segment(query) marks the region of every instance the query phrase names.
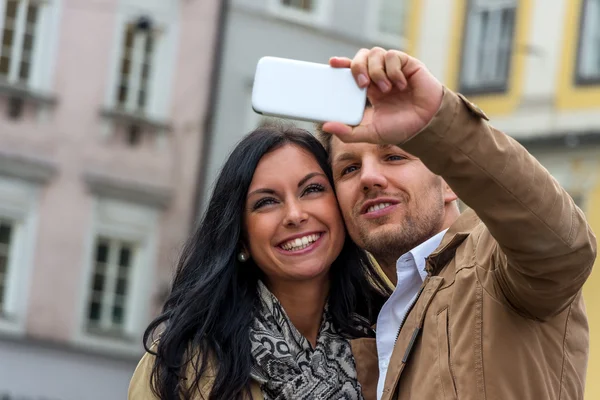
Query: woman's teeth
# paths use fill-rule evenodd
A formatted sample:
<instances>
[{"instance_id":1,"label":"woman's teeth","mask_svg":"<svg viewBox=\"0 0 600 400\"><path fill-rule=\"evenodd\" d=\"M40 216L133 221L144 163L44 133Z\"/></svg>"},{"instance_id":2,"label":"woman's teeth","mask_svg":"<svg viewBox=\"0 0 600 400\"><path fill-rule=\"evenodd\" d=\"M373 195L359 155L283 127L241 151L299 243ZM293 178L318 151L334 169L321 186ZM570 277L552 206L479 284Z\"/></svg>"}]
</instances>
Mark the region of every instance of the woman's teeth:
<instances>
[{"instance_id":1,"label":"woman's teeth","mask_svg":"<svg viewBox=\"0 0 600 400\"><path fill-rule=\"evenodd\" d=\"M321 234L313 234L311 235L304 236L300 238L293 239L282 244L280 247L287 251L297 251L303 249L307 247L316 241L320 238Z\"/></svg>"}]
</instances>

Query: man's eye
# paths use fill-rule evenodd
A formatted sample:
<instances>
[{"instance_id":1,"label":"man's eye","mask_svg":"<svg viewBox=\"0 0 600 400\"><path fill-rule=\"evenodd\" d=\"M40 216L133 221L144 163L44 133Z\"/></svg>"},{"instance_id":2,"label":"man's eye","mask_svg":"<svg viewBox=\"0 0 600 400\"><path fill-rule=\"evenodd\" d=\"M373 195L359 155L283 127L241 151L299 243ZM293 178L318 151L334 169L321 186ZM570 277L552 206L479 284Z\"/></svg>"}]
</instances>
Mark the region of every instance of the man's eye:
<instances>
[{"instance_id":1,"label":"man's eye","mask_svg":"<svg viewBox=\"0 0 600 400\"><path fill-rule=\"evenodd\" d=\"M276 200L272 198L262 198L255 203L253 207L253 210L256 210L262 207L276 203Z\"/></svg>"},{"instance_id":2,"label":"man's eye","mask_svg":"<svg viewBox=\"0 0 600 400\"><path fill-rule=\"evenodd\" d=\"M399 155L390 155L386 157L387 162L388 161L398 161L405 160L406 158L406 157Z\"/></svg>"},{"instance_id":3,"label":"man's eye","mask_svg":"<svg viewBox=\"0 0 600 400\"><path fill-rule=\"evenodd\" d=\"M357 166L347 166L349 167L344 168L341 173L342 176L353 172L359 169L358 168Z\"/></svg>"}]
</instances>

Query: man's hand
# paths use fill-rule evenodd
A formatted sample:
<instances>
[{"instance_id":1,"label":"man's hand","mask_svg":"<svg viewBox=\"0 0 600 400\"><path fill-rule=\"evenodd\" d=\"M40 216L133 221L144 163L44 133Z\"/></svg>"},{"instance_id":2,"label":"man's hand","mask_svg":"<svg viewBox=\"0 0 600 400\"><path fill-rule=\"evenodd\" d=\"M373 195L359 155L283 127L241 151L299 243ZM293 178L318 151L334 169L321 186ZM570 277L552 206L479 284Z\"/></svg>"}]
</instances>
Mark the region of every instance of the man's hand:
<instances>
[{"instance_id":1,"label":"man's hand","mask_svg":"<svg viewBox=\"0 0 600 400\"><path fill-rule=\"evenodd\" d=\"M370 124L362 123L355 127L335 122L328 122L323 125L323 130L336 135L343 142L367 142L377 144L400 144L411 138L429 123L440 107L443 94L442 84L436 79L420 61L402 52L376 47L372 49L361 49L352 60L348 58L331 58L329 62L333 68L351 68L353 75L360 87L368 87L367 94L374 111L373 118Z\"/></svg>"}]
</instances>

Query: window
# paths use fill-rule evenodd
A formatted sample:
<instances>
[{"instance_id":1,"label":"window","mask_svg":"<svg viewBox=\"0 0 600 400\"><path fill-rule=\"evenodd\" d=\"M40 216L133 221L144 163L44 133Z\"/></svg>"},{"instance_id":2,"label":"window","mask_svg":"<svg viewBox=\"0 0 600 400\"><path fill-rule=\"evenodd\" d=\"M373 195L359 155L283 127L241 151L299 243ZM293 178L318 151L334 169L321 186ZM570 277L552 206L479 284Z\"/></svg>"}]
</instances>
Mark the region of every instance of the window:
<instances>
[{"instance_id":1,"label":"window","mask_svg":"<svg viewBox=\"0 0 600 400\"><path fill-rule=\"evenodd\" d=\"M141 17L134 23L130 23L126 25L123 43L123 48L120 63L119 85L118 89L116 102L118 107L130 112L143 112L147 107L150 85L149 86L154 58L154 52L156 35L153 30L151 21L147 18Z\"/></svg>"},{"instance_id":2,"label":"window","mask_svg":"<svg viewBox=\"0 0 600 400\"><path fill-rule=\"evenodd\" d=\"M268 0L268 6L270 11L278 16L288 19L301 24L305 24L324 23L330 7L331 5L331 0Z\"/></svg>"},{"instance_id":3,"label":"window","mask_svg":"<svg viewBox=\"0 0 600 400\"><path fill-rule=\"evenodd\" d=\"M600 83L600 0L583 0L583 10L582 15L579 52L578 56L577 79L579 83Z\"/></svg>"},{"instance_id":4,"label":"window","mask_svg":"<svg viewBox=\"0 0 600 400\"><path fill-rule=\"evenodd\" d=\"M46 107L51 107L56 104L56 97L52 94L54 69L60 30L60 14L59 10L62 0L0 0L0 95L6 98L4 111L9 120L18 120L29 115L34 115L39 110Z\"/></svg>"},{"instance_id":5,"label":"window","mask_svg":"<svg viewBox=\"0 0 600 400\"><path fill-rule=\"evenodd\" d=\"M123 336L125 316L129 310L127 309L129 290L137 244L100 236L96 240L91 294L88 303L88 332L108 335Z\"/></svg>"},{"instance_id":6,"label":"window","mask_svg":"<svg viewBox=\"0 0 600 400\"><path fill-rule=\"evenodd\" d=\"M294 8L305 11L311 11L313 10L314 2L313 0L280 0L282 4L283 5L287 7Z\"/></svg>"},{"instance_id":7,"label":"window","mask_svg":"<svg viewBox=\"0 0 600 400\"><path fill-rule=\"evenodd\" d=\"M76 341L85 346L103 350L114 350L122 352L136 351L138 344L137 339L142 333L147 323L149 304L152 299L150 291L152 287L159 213L159 208L105 197L97 197L95 202L93 224L90 228L87 249L87 262L80 303L80 322L77 327ZM91 181L87 184L93 186L99 184ZM94 187L89 188L94 194Z\"/></svg>"},{"instance_id":8,"label":"window","mask_svg":"<svg viewBox=\"0 0 600 400\"><path fill-rule=\"evenodd\" d=\"M34 244L38 191L38 186L23 180L0 177L0 331L17 334L24 334L25 324L26 306L32 262L32 257L34 253Z\"/></svg>"},{"instance_id":9,"label":"window","mask_svg":"<svg viewBox=\"0 0 600 400\"><path fill-rule=\"evenodd\" d=\"M2 46L0 54L0 76L11 83L27 83L31 75L31 66L33 59L33 55L34 45L38 31L40 9L42 5L41 1L31 0L5 0L0 6L4 6L4 12L2 30Z\"/></svg>"},{"instance_id":10,"label":"window","mask_svg":"<svg viewBox=\"0 0 600 400\"><path fill-rule=\"evenodd\" d=\"M8 283L8 269L10 264L11 248L11 244L14 243L14 222L6 219L2 220L0 218L0 318L5 314L5 295Z\"/></svg>"},{"instance_id":11,"label":"window","mask_svg":"<svg viewBox=\"0 0 600 400\"><path fill-rule=\"evenodd\" d=\"M472 0L468 9L467 23L463 45L463 55L460 87L463 92L502 92L507 89L512 55L512 44L515 27L517 4L517 0Z\"/></svg>"},{"instance_id":12,"label":"window","mask_svg":"<svg viewBox=\"0 0 600 400\"><path fill-rule=\"evenodd\" d=\"M369 34L376 42L395 48L402 48L404 35L406 4L408 0L376 0L367 4L370 15L368 24Z\"/></svg>"},{"instance_id":13,"label":"window","mask_svg":"<svg viewBox=\"0 0 600 400\"><path fill-rule=\"evenodd\" d=\"M178 57L181 16L181 2L137 0L124 0L118 2L114 36L108 74L108 84L100 114L105 121L102 128L103 136L110 136L109 141L133 148L149 148L155 146L160 149L172 127L170 122L171 112L171 98Z\"/></svg>"}]
</instances>

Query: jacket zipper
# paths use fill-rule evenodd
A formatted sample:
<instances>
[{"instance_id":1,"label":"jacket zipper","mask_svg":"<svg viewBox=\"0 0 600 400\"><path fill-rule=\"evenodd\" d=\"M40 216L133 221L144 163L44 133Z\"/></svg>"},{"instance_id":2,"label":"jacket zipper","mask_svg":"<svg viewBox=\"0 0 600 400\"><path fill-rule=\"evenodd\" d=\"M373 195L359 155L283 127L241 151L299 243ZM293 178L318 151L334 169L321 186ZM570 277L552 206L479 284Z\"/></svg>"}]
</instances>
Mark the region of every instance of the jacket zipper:
<instances>
[{"instance_id":1,"label":"jacket zipper","mask_svg":"<svg viewBox=\"0 0 600 400\"><path fill-rule=\"evenodd\" d=\"M409 314L421 295L427 282L427 281L428 276L420 288L420 289L412 301L407 309L406 313L404 315L400 325L397 332L396 338L394 344L395 345L399 337L400 332Z\"/></svg>"},{"instance_id":2,"label":"jacket zipper","mask_svg":"<svg viewBox=\"0 0 600 400\"><path fill-rule=\"evenodd\" d=\"M420 288L417 294L414 298L404 315L398 330L394 344L394 348L396 346L399 335L402 328L409 314L416 303L418 299L422 293L429 277L428 276ZM417 328L413 333L409 346L403 358L401 367L400 368L400 374L404 368L405 364L406 364L407 356L412 348L419 332L420 328ZM396 389L398 382L395 383L392 389L392 394Z\"/></svg>"}]
</instances>

